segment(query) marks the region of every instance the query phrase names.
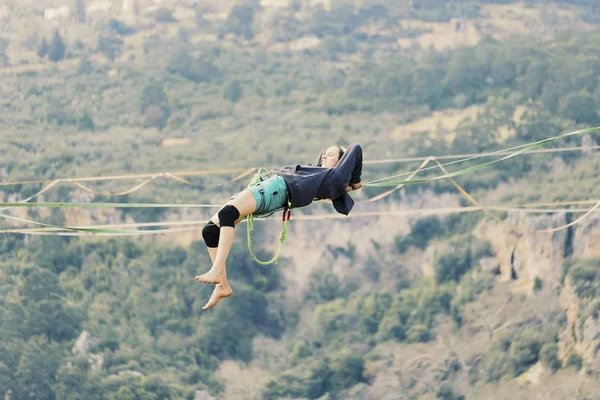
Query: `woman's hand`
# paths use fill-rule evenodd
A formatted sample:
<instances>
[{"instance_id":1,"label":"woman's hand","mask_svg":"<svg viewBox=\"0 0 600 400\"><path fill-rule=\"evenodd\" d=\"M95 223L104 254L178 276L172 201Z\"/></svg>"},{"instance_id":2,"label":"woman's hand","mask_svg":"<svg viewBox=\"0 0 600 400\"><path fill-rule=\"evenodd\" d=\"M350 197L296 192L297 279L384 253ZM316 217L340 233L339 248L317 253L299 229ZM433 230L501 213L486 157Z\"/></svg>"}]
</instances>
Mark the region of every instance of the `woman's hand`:
<instances>
[{"instance_id":1,"label":"woman's hand","mask_svg":"<svg viewBox=\"0 0 600 400\"><path fill-rule=\"evenodd\" d=\"M351 184L348 186L346 190L347 192L361 189L363 185L360 181L359 183Z\"/></svg>"}]
</instances>

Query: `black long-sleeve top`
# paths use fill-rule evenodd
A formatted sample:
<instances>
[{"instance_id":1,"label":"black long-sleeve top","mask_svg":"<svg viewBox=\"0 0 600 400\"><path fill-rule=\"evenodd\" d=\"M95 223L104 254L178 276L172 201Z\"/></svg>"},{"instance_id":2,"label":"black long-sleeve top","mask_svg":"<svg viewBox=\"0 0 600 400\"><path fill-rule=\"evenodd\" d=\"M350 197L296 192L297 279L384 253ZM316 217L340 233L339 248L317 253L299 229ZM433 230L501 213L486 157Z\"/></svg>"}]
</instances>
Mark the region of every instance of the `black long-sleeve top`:
<instances>
[{"instance_id":1,"label":"black long-sleeve top","mask_svg":"<svg viewBox=\"0 0 600 400\"><path fill-rule=\"evenodd\" d=\"M361 182L362 166L362 148L357 144L348 145L347 150L334 168L328 168L296 165L273 169L271 172L281 176L286 182L290 195L290 199L293 209L310 205L314 199L331 199L337 212L346 215L353 209L354 201L346 190L349 184L355 184ZM318 162L320 164L321 155Z\"/></svg>"}]
</instances>

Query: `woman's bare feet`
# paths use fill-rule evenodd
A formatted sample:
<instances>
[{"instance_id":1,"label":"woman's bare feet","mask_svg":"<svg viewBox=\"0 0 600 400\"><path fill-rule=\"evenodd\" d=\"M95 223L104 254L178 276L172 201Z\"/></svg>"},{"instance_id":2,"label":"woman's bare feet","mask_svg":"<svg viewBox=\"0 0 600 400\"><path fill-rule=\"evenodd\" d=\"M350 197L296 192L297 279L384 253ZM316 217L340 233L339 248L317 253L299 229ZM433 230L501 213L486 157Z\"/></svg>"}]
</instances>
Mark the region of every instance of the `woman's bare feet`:
<instances>
[{"instance_id":1,"label":"woman's bare feet","mask_svg":"<svg viewBox=\"0 0 600 400\"><path fill-rule=\"evenodd\" d=\"M206 273L196 277L195 279L200 282L211 284L220 284L222 280L222 275L221 270L213 265L213 267Z\"/></svg>"},{"instance_id":2,"label":"woman's bare feet","mask_svg":"<svg viewBox=\"0 0 600 400\"><path fill-rule=\"evenodd\" d=\"M210 308L216 304L222 299L228 297L232 295L232 289L230 285L225 281L225 282L217 284L209 300L203 308L204 311Z\"/></svg>"}]
</instances>

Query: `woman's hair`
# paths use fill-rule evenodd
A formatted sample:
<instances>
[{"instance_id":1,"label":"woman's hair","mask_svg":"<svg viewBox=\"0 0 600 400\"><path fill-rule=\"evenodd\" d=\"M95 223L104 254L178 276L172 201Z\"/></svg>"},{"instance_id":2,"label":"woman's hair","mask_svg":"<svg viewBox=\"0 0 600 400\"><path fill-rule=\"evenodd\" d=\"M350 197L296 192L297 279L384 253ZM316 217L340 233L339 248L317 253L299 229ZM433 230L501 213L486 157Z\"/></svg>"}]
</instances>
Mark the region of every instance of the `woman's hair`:
<instances>
[{"instance_id":1,"label":"woman's hair","mask_svg":"<svg viewBox=\"0 0 600 400\"><path fill-rule=\"evenodd\" d=\"M338 162L339 162L346 151L346 148L342 146L338 145L333 145L338 148L339 152ZM320 157L319 155L319 160L317 164L318 167L322 166L322 157L325 151L322 151Z\"/></svg>"}]
</instances>

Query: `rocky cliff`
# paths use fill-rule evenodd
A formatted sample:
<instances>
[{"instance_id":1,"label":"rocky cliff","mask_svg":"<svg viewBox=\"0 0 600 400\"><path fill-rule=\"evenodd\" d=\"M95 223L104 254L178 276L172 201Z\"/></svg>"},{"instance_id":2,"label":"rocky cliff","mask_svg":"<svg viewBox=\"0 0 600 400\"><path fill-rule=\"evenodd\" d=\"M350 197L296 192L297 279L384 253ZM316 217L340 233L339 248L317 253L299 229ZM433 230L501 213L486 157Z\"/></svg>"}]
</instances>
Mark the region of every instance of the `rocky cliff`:
<instances>
[{"instance_id":1,"label":"rocky cliff","mask_svg":"<svg viewBox=\"0 0 600 400\"><path fill-rule=\"evenodd\" d=\"M600 324L590 312L590 301L579 297L571 279L568 275L563 283L561 278L563 274L565 262L600 257L600 218L593 215L572 227L552 233L538 232L539 230L566 225L570 221L565 214L530 217L521 212L509 213L504 222L486 221L479 224L475 231L476 236L489 241L492 245L501 281L514 281L513 291L535 295L537 290L549 291L560 290L560 306L565 313L567 321L565 327L560 335L559 356L564 365L572 354L580 355L585 363L591 363L597 358L600 347Z\"/></svg>"}]
</instances>

